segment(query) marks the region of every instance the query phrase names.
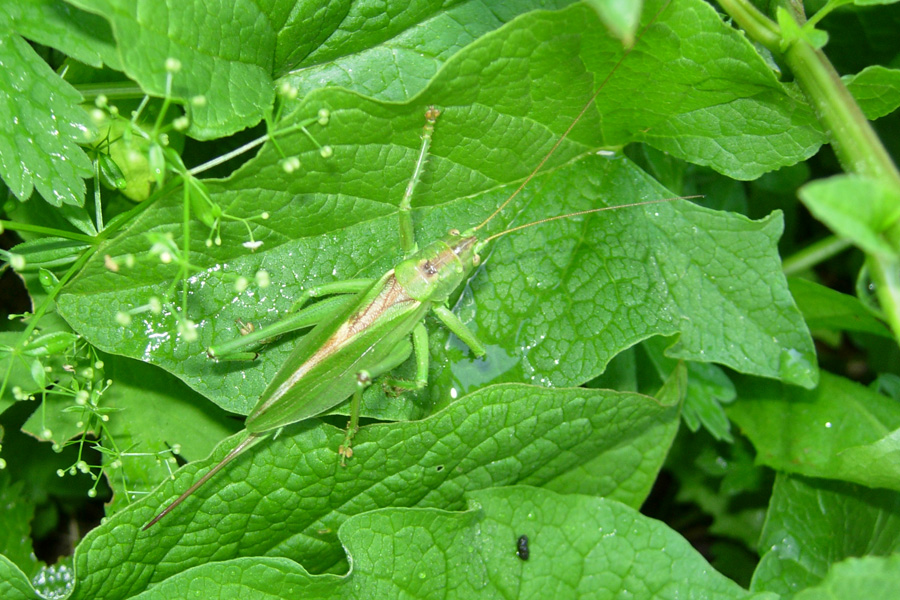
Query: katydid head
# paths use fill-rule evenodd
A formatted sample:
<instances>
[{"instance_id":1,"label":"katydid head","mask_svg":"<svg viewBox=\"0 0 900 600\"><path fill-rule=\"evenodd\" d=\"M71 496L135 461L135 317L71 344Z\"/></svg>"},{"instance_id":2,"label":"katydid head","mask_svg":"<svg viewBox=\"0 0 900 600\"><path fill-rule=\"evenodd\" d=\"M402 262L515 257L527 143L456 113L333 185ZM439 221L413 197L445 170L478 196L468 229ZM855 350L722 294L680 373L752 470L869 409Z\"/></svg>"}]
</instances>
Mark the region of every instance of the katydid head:
<instances>
[{"instance_id":1,"label":"katydid head","mask_svg":"<svg viewBox=\"0 0 900 600\"><path fill-rule=\"evenodd\" d=\"M421 301L444 302L481 261L476 251L483 245L470 231L460 232L454 229L441 239L430 244L396 266L394 270L395 276L410 296Z\"/></svg>"}]
</instances>

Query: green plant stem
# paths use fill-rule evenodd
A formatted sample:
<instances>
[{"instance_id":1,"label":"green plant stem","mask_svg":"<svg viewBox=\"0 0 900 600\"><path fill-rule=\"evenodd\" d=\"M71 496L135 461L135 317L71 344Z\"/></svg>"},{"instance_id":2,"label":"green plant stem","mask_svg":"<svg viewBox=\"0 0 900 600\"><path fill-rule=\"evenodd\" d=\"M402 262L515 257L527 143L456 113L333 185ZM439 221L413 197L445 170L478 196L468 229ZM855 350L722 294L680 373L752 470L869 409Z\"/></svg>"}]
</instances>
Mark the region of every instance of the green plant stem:
<instances>
[{"instance_id":1,"label":"green plant stem","mask_svg":"<svg viewBox=\"0 0 900 600\"><path fill-rule=\"evenodd\" d=\"M774 53L778 53L782 37L777 25L756 8L753 4L745 0L719 0L719 3L732 18L747 32L750 37Z\"/></svg>"},{"instance_id":2,"label":"green plant stem","mask_svg":"<svg viewBox=\"0 0 900 600\"><path fill-rule=\"evenodd\" d=\"M190 191L189 182L185 179L183 187L183 259L180 268L180 277L182 280L182 312L183 318L187 319L188 284L187 279L188 273L184 263L189 263L190 253L190 218L191 214Z\"/></svg>"},{"instance_id":3,"label":"green plant stem","mask_svg":"<svg viewBox=\"0 0 900 600\"><path fill-rule=\"evenodd\" d=\"M847 172L870 176L900 188L900 174L877 135L824 53L814 48L802 38L791 44L783 56L796 76L798 82L816 111L818 117L824 126L838 158Z\"/></svg>"},{"instance_id":4,"label":"green plant stem","mask_svg":"<svg viewBox=\"0 0 900 600\"><path fill-rule=\"evenodd\" d=\"M807 270L829 259L839 253L852 246L850 241L833 236L830 236L826 238L808 246L782 261L784 275L795 275Z\"/></svg>"},{"instance_id":5,"label":"green plant stem","mask_svg":"<svg viewBox=\"0 0 900 600\"><path fill-rule=\"evenodd\" d=\"M94 194L95 214L96 226L98 233L104 229L100 188L100 162L99 157L94 160Z\"/></svg>"},{"instance_id":6,"label":"green plant stem","mask_svg":"<svg viewBox=\"0 0 900 600\"><path fill-rule=\"evenodd\" d=\"M233 158L241 155L255 147L260 145L270 139L274 144L276 137L288 134L300 130L320 149L322 148L321 144L305 128L317 122L318 118L311 118L302 122L278 131L269 132L245 144L238 148L200 165L193 168L187 172L191 175L197 175L209 169L224 163Z\"/></svg>"},{"instance_id":7,"label":"green plant stem","mask_svg":"<svg viewBox=\"0 0 900 600\"><path fill-rule=\"evenodd\" d=\"M268 133L245 144L238 148L200 165L189 170L188 173L195 176L207 170L224 163L262 144L270 138Z\"/></svg>"},{"instance_id":8,"label":"green plant stem","mask_svg":"<svg viewBox=\"0 0 900 600\"><path fill-rule=\"evenodd\" d=\"M93 245L97 242L98 238L78 233L52 228L6 220L2 220L0 223L3 229L18 231L24 231L73 240Z\"/></svg>"},{"instance_id":9,"label":"green plant stem","mask_svg":"<svg viewBox=\"0 0 900 600\"><path fill-rule=\"evenodd\" d=\"M106 96L108 100L144 98L145 93L136 83L129 81L125 82L98 83L90 84L79 84L74 86L82 95L86 101L92 101L99 96Z\"/></svg>"},{"instance_id":10,"label":"green plant stem","mask_svg":"<svg viewBox=\"0 0 900 600\"><path fill-rule=\"evenodd\" d=\"M847 3L844 1L828 0L827 4L821 8L812 16L808 18L807 23L810 26L814 26L827 15L840 6Z\"/></svg>"},{"instance_id":11,"label":"green plant stem","mask_svg":"<svg viewBox=\"0 0 900 600\"><path fill-rule=\"evenodd\" d=\"M900 341L900 296L900 259L896 256L868 255L866 263L870 277L875 287L876 296L883 313L883 317L889 324L896 337Z\"/></svg>"},{"instance_id":12,"label":"green plant stem","mask_svg":"<svg viewBox=\"0 0 900 600\"><path fill-rule=\"evenodd\" d=\"M857 104L824 54L801 38L789 47L784 56L788 65L796 75L798 82L815 109L828 134L836 154L846 171L872 177L900 190L900 174L889 155ZM888 256L871 254L866 259L880 306L896 337L900 340L900 289L895 272L898 267L897 255ZM883 233L895 249L900 249L900 223L896 222Z\"/></svg>"},{"instance_id":13,"label":"green plant stem","mask_svg":"<svg viewBox=\"0 0 900 600\"><path fill-rule=\"evenodd\" d=\"M834 150L845 171L874 178L900 191L900 173L868 121L824 53L814 47L802 36L785 44L777 25L757 10L746 0L720 0L720 4L747 32L751 37L772 51L781 54L820 120ZM900 341L900 284L896 272L899 261L896 252L893 256L871 255L867 256L867 264L884 317L890 325L896 337ZM895 222L882 234L900 254L900 222Z\"/></svg>"}]
</instances>

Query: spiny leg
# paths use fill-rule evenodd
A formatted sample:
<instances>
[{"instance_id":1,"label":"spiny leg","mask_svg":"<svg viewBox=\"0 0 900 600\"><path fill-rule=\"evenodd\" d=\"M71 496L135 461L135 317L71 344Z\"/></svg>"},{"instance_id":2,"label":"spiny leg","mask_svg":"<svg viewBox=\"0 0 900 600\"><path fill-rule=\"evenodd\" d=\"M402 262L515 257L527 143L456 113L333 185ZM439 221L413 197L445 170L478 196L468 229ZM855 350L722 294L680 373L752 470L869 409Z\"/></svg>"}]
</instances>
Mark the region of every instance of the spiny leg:
<instances>
[{"instance_id":1,"label":"spiny leg","mask_svg":"<svg viewBox=\"0 0 900 600\"><path fill-rule=\"evenodd\" d=\"M343 295L334 298L330 298L286 317L257 330L250 324L239 323L241 335L220 344L215 344L207 349L208 357L220 360L253 360L258 356L258 352L249 349L256 348L286 333L314 325L337 314L347 300Z\"/></svg>"},{"instance_id":2,"label":"spiny leg","mask_svg":"<svg viewBox=\"0 0 900 600\"><path fill-rule=\"evenodd\" d=\"M211 346L207 351L208 356L220 360L254 360L258 354L255 350L258 346L287 333L317 324L332 318L338 314L348 300L347 294L359 292L372 284L373 280L365 279L354 279L341 281L314 287L305 291L300 300L295 303L286 317L259 329L255 329L252 325L241 324L241 335L225 342ZM311 298L330 294L341 294L333 298L328 298L309 307L302 308L303 304Z\"/></svg>"},{"instance_id":3,"label":"spiny leg","mask_svg":"<svg viewBox=\"0 0 900 600\"><path fill-rule=\"evenodd\" d=\"M359 279L347 279L314 286L302 292L299 299L292 304L289 312L292 313L301 309L310 299L326 295L339 294L354 294L363 291L372 285L375 279L361 278Z\"/></svg>"},{"instance_id":4,"label":"spiny leg","mask_svg":"<svg viewBox=\"0 0 900 600\"><path fill-rule=\"evenodd\" d=\"M416 361L416 379L412 381L396 378L387 378L384 383L385 387L401 391L421 389L427 385L429 362L428 332L423 323L419 323L413 330L412 337ZM437 305L432 308L436 316L462 341L471 349L476 356L482 356L486 354L484 346L477 338L453 312L441 305Z\"/></svg>"},{"instance_id":5,"label":"spiny leg","mask_svg":"<svg viewBox=\"0 0 900 600\"><path fill-rule=\"evenodd\" d=\"M410 256L417 250L411 213L411 201L416 186L421 178L427 158L433 135L435 123L441 111L432 105L425 113L426 123L423 128L422 143L418 159L413 173L408 184L402 200L399 206L400 236L401 247L406 257Z\"/></svg>"},{"instance_id":6,"label":"spiny leg","mask_svg":"<svg viewBox=\"0 0 900 600\"><path fill-rule=\"evenodd\" d=\"M406 360L411 352L414 352L416 361L416 376L414 381L391 378L385 379L385 385L399 390L414 390L423 388L427 385L429 366L429 353L428 334L424 323L419 322L414 328L412 334L412 345L407 341L402 342L370 373L363 370L357 374L358 385L351 400L350 419L345 437L338 451L341 457L341 466L346 466L346 460L352 457L352 440L358 430L361 401L363 392L371 383L373 377L388 372ZM476 356L482 356L486 353L483 345L452 311L438 304L433 309L437 317L471 349Z\"/></svg>"},{"instance_id":7,"label":"spiny leg","mask_svg":"<svg viewBox=\"0 0 900 600\"><path fill-rule=\"evenodd\" d=\"M409 341L404 339L395 345L379 363L373 366L367 371L363 370L357 373L357 387L351 400L350 413L350 419L344 440L338 451L341 457L341 466L346 466L346 459L352 457L353 453L351 445L359 426L360 409L363 392L371 383L374 378L392 370L407 360L413 351L413 346ZM424 368L427 376L427 361Z\"/></svg>"},{"instance_id":8,"label":"spiny leg","mask_svg":"<svg viewBox=\"0 0 900 600\"><path fill-rule=\"evenodd\" d=\"M350 411L350 417L344 439L338 450L338 454L341 456L340 463L342 467L346 467L346 460L352 457L353 453L352 446L352 440L359 428L359 420L362 395L364 391L371 383L372 379L370 375L367 371L360 371L357 375L357 387L352 397Z\"/></svg>"},{"instance_id":9,"label":"spiny leg","mask_svg":"<svg viewBox=\"0 0 900 600\"><path fill-rule=\"evenodd\" d=\"M384 379L383 384L387 393L394 389L398 392L422 389L427 385L429 365L429 357L428 334L427 329L422 322L413 329L412 336L413 349L416 363L416 375L413 381L397 378L389 377Z\"/></svg>"},{"instance_id":10,"label":"spiny leg","mask_svg":"<svg viewBox=\"0 0 900 600\"><path fill-rule=\"evenodd\" d=\"M454 313L444 306L438 305L434 305L433 310L434 314L441 320L444 325L471 349L476 356L483 356L487 353L483 344L475 335Z\"/></svg>"}]
</instances>

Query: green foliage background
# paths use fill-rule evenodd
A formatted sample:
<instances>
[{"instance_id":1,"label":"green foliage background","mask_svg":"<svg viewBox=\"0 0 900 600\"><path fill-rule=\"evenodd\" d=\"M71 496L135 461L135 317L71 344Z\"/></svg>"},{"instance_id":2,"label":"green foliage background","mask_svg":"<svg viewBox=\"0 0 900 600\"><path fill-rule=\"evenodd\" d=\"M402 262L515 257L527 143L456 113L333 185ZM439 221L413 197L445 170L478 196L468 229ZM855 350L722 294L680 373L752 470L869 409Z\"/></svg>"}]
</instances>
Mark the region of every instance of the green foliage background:
<instances>
[{"instance_id":1,"label":"green foliage background","mask_svg":"<svg viewBox=\"0 0 900 600\"><path fill-rule=\"evenodd\" d=\"M824 109L775 67L798 45L822 42L824 32L779 18L785 56L762 49L702 0L647 1L642 11L613 2L293 3L42 0L1 6L0 171L8 190L3 225L23 238L5 257L24 279L35 313L0 332L5 376L0 403L5 469L0 473L0 590L3 598L342 597L780 597L853 593L885 598L897 585L900 395L896 334L877 267L896 264L900 194L889 177L841 166L824 146L836 133L819 121ZM450 306L489 349L481 360L431 318L429 386L396 398L373 385L364 396L364 422L347 469L337 466L343 416L298 422L241 457L154 528L140 527L244 438L238 416L248 414L302 331L273 340L253 363L213 362L204 349L236 335L235 320L265 325L286 314L301 291L324 282L381 275L400 259L397 208L419 152L425 108L441 108L428 163L412 203L419 244L484 220L529 175L598 88L598 97L534 180L487 228L487 235L548 216L698 193L704 198L625 208L545 224L497 239ZM893 123L900 95L897 69L854 63L861 50L843 39L860 26L886 65L896 60L896 43L887 41L900 13L888 3L876 8L852 7L819 23L835 27L825 51L848 74L847 85L867 117ZM150 133L122 176L150 196L138 203L99 185L98 131L92 101L101 94L125 116L151 95L140 128ZM88 495L109 487L102 523L74 541L71 555L48 567L31 552L31 544L81 514ZM231 218L214 231L176 167L201 165L268 131L264 145L202 176L208 198ZM153 172L159 127L184 112L189 128L168 131L168 178ZM798 196L838 238L802 217ZM109 147L110 160L124 161L127 135ZM162 261L153 244L169 239L175 262ZM530 559L515 556L520 536L529 537ZM898 128L887 127L883 143L896 149ZM721 3L738 21L743 2ZM299 158L299 170L284 169L285 156ZM161 297L162 311L142 309ZM859 361L869 370L850 379Z\"/></svg>"}]
</instances>

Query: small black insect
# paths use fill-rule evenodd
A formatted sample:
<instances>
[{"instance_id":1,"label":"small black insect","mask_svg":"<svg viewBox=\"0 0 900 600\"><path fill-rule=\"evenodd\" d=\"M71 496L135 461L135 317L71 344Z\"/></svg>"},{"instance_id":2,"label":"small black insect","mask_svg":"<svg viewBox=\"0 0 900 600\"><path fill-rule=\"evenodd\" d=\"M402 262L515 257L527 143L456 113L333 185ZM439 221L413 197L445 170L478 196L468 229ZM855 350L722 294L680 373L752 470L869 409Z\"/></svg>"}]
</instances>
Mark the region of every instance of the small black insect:
<instances>
[{"instance_id":1,"label":"small black insect","mask_svg":"<svg viewBox=\"0 0 900 600\"><path fill-rule=\"evenodd\" d=\"M530 553L528 542L528 535L523 535L518 538L516 545L516 556L525 562L529 559Z\"/></svg>"}]
</instances>

